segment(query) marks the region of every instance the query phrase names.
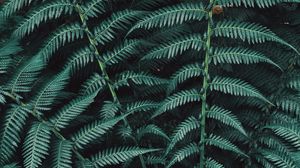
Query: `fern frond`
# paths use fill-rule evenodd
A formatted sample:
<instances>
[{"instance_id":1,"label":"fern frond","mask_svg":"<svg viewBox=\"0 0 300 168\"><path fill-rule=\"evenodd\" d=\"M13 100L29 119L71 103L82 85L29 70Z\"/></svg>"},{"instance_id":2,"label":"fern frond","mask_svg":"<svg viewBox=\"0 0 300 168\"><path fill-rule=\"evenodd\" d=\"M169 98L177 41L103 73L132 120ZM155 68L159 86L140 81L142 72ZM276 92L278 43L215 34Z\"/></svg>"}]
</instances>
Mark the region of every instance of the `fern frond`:
<instances>
[{"instance_id":1,"label":"fern frond","mask_svg":"<svg viewBox=\"0 0 300 168\"><path fill-rule=\"evenodd\" d=\"M115 88L117 89L124 86L128 86L130 85L129 82L133 82L135 84L140 85L145 84L143 85L151 86L163 84L167 83L167 80L159 78L148 73L144 72L138 72L138 73L131 71L125 71L118 75L118 78L115 80L114 87Z\"/></svg>"},{"instance_id":2,"label":"fern frond","mask_svg":"<svg viewBox=\"0 0 300 168\"><path fill-rule=\"evenodd\" d=\"M46 42L43 47L40 51L39 54L41 54L43 56L44 60L47 60L48 61L51 55L55 53L55 51L59 49L60 47L66 45L64 44L69 43L79 39L82 39L84 35L85 31L83 27L76 23L71 25L65 26L56 31Z\"/></svg>"},{"instance_id":3,"label":"fern frond","mask_svg":"<svg viewBox=\"0 0 300 168\"><path fill-rule=\"evenodd\" d=\"M109 18L101 23L99 27L96 27L93 34L94 34L96 42L102 44L100 45L104 45L109 42L116 38L118 34L117 31L123 31L129 29L130 25L131 25L141 17L144 15L144 12L140 11L125 10L123 11L117 12L115 13Z\"/></svg>"},{"instance_id":4,"label":"fern frond","mask_svg":"<svg viewBox=\"0 0 300 168\"><path fill-rule=\"evenodd\" d=\"M156 135L165 139L168 141L170 140L166 133L160 128L157 126L153 124L149 124L151 125L148 125L138 129L137 131L137 135L136 135L138 140L142 140L140 139L147 134Z\"/></svg>"},{"instance_id":5,"label":"fern frond","mask_svg":"<svg viewBox=\"0 0 300 168\"><path fill-rule=\"evenodd\" d=\"M106 83L105 79L98 74L97 73L93 74L88 80L86 80L82 86L82 87L79 92L80 95L82 96L87 95L91 95L105 87Z\"/></svg>"},{"instance_id":6,"label":"fern frond","mask_svg":"<svg viewBox=\"0 0 300 168\"><path fill-rule=\"evenodd\" d=\"M110 101L106 101L102 102L104 103L101 109L100 114L101 118L105 120L110 119L114 117L115 117L116 113L120 110L120 106L114 102Z\"/></svg>"},{"instance_id":7,"label":"fern frond","mask_svg":"<svg viewBox=\"0 0 300 168\"><path fill-rule=\"evenodd\" d=\"M106 6L107 0L92 0L90 1L86 4L82 5L83 10L83 14L85 17L86 15L88 20L88 17L96 17L100 14L104 13L105 11L106 13Z\"/></svg>"},{"instance_id":8,"label":"fern frond","mask_svg":"<svg viewBox=\"0 0 300 168\"><path fill-rule=\"evenodd\" d=\"M128 114L132 114L136 112L145 111L154 110L152 109L157 109L159 106L160 105L156 102L151 101L147 100L143 100L145 101L138 101L131 103L126 104L125 107L126 111Z\"/></svg>"},{"instance_id":9,"label":"fern frond","mask_svg":"<svg viewBox=\"0 0 300 168\"><path fill-rule=\"evenodd\" d=\"M145 164L150 165L155 165L159 164L164 165L166 161L165 158L155 156L151 155L148 155L145 159Z\"/></svg>"},{"instance_id":10,"label":"fern frond","mask_svg":"<svg viewBox=\"0 0 300 168\"><path fill-rule=\"evenodd\" d=\"M11 163L13 164L4 165L3 168L20 168L20 165L19 167L17 163Z\"/></svg>"},{"instance_id":11,"label":"fern frond","mask_svg":"<svg viewBox=\"0 0 300 168\"><path fill-rule=\"evenodd\" d=\"M120 45L113 49L113 51L109 51L100 56L99 60L100 59L103 60L104 63L109 66L117 64L131 57L139 52L138 48L141 44L141 42L137 40L128 40L130 41L126 41Z\"/></svg>"},{"instance_id":12,"label":"fern frond","mask_svg":"<svg viewBox=\"0 0 300 168\"><path fill-rule=\"evenodd\" d=\"M124 116L120 116L120 117L113 118L108 120L100 121L95 121L85 126L75 133L72 137L72 139L74 143L78 148L83 149L85 145L86 145L100 137L104 134L116 124L121 120L125 117Z\"/></svg>"},{"instance_id":13,"label":"fern frond","mask_svg":"<svg viewBox=\"0 0 300 168\"><path fill-rule=\"evenodd\" d=\"M134 26L133 27L129 32L129 33L134 30L140 28L148 29L167 26L167 27L172 26L176 24L181 24L184 22L194 20L201 20L205 17L207 13L205 9L201 3L181 3L183 4L179 4L168 7L166 7L150 13L149 15L145 17Z\"/></svg>"},{"instance_id":14,"label":"fern frond","mask_svg":"<svg viewBox=\"0 0 300 168\"><path fill-rule=\"evenodd\" d=\"M13 55L21 51L22 49L19 45L18 39L12 39L8 41L1 45L0 50L0 61L1 59L0 66L0 74L6 73L6 72L9 67L12 60L11 55Z\"/></svg>"},{"instance_id":15,"label":"fern frond","mask_svg":"<svg viewBox=\"0 0 300 168\"><path fill-rule=\"evenodd\" d=\"M23 62L16 70L8 81L8 82L5 86L9 92L13 93L17 93L30 92L31 90L32 84L37 78L37 77L42 69L45 67L45 63L42 58L38 55L33 57L28 60L24 61L21 62Z\"/></svg>"},{"instance_id":16,"label":"fern frond","mask_svg":"<svg viewBox=\"0 0 300 168\"><path fill-rule=\"evenodd\" d=\"M26 6L27 6L33 2L32 0L6 0L5 3L2 8L0 12L5 18L9 17L11 15L22 8Z\"/></svg>"},{"instance_id":17,"label":"fern frond","mask_svg":"<svg viewBox=\"0 0 300 168\"><path fill-rule=\"evenodd\" d=\"M195 142L191 143L181 149L176 152L170 161L170 163L165 167L168 168L169 168L175 164L175 163L180 162L188 157L192 155L194 155L200 152L199 146L195 143L193 143Z\"/></svg>"},{"instance_id":18,"label":"fern frond","mask_svg":"<svg viewBox=\"0 0 300 168\"><path fill-rule=\"evenodd\" d=\"M178 55L178 54L182 54L183 52L188 50L191 49L198 51L202 50L204 46L205 42L202 38L200 34L193 34L189 35L183 36L173 40L172 41L165 44L162 44L157 47L153 49L142 58L142 60L157 59L169 59L174 57Z\"/></svg>"},{"instance_id":19,"label":"fern frond","mask_svg":"<svg viewBox=\"0 0 300 168\"><path fill-rule=\"evenodd\" d=\"M31 104L33 109L39 111L46 111L51 109L51 106L56 99L58 95L65 86L67 83L67 81L70 77L70 71L68 67L61 72L53 77L53 79L51 79L44 84L37 92L35 97L30 101L30 105Z\"/></svg>"},{"instance_id":20,"label":"fern frond","mask_svg":"<svg viewBox=\"0 0 300 168\"><path fill-rule=\"evenodd\" d=\"M280 3L287 2L295 3L300 2L299 0L245 0L220 0L217 2L221 5L230 7L234 5L234 6L238 6L253 7L258 6L260 8L268 8L275 5Z\"/></svg>"},{"instance_id":21,"label":"fern frond","mask_svg":"<svg viewBox=\"0 0 300 168\"><path fill-rule=\"evenodd\" d=\"M203 74L203 70L201 66L197 63L193 63L193 64L186 65L181 68L177 71L171 76L171 79L169 83L168 90L169 93L173 91L177 88L177 85L182 83L188 79L201 76Z\"/></svg>"},{"instance_id":22,"label":"fern frond","mask_svg":"<svg viewBox=\"0 0 300 168\"><path fill-rule=\"evenodd\" d=\"M283 168L296 168L299 166L296 166L292 158L291 158L284 154L274 151L266 150L262 150L261 152L265 158L273 163L278 167Z\"/></svg>"},{"instance_id":23,"label":"fern frond","mask_svg":"<svg viewBox=\"0 0 300 168\"><path fill-rule=\"evenodd\" d=\"M226 110L220 107L216 106L212 106L208 113L207 114L207 118L211 118L219 121L224 124L228 125L238 130L243 134L247 136L247 135L241 123L236 116L235 116L228 110Z\"/></svg>"},{"instance_id":24,"label":"fern frond","mask_svg":"<svg viewBox=\"0 0 300 168\"><path fill-rule=\"evenodd\" d=\"M292 146L298 149L300 149L300 136L299 127L296 125L270 125L265 127L265 128L270 129L278 136L282 138L288 142L290 142Z\"/></svg>"},{"instance_id":25,"label":"fern frond","mask_svg":"<svg viewBox=\"0 0 300 168\"><path fill-rule=\"evenodd\" d=\"M251 44L258 43L263 43L267 41L270 41L279 43L288 47L295 51L296 53L300 54L298 50L294 47L280 38L274 33L265 27L254 23L241 22L231 21L222 21L217 23L215 28L214 29L214 33L216 37L225 37L237 39L242 39L240 40L246 41Z\"/></svg>"},{"instance_id":26,"label":"fern frond","mask_svg":"<svg viewBox=\"0 0 300 168\"><path fill-rule=\"evenodd\" d=\"M37 168L41 166L43 158L44 160L48 154L48 152L50 145L50 140L51 136L50 127L48 126L44 123L39 122L35 122L31 127L25 139L25 141L23 145L23 152L24 162L25 168Z\"/></svg>"},{"instance_id":27,"label":"fern frond","mask_svg":"<svg viewBox=\"0 0 300 168\"><path fill-rule=\"evenodd\" d=\"M84 111L94 100L94 99L98 93L98 92L93 93L93 94L80 97L77 98L73 100L68 104L66 105L56 113L56 115L51 118L50 117L50 122L52 122L54 127L58 130L62 129L68 126L70 121L71 121L74 119Z\"/></svg>"},{"instance_id":28,"label":"fern frond","mask_svg":"<svg viewBox=\"0 0 300 168\"><path fill-rule=\"evenodd\" d=\"M206 145L214 146L221 149L231 151L243 156L248 157L247 155L240 150L237 146L233 144L229 141L228 140L216 135L210 134L208 138L205 141Z\"/></svg>"},{"instance_id":29,"label":"fern frond","mask_svg":"<svg viewBox=\"0 0 300 168\"><path fill-rule=\"evenodd\" d=\"M253 50L242 48L217 48L214 50L214 54L211 57L215 65L216 64L222 63L237 64L249 64L263 62L273 65L281 70L283 69L277 64L267 57L261 53L257 52Z\"/></svg>"},{"instance_id":30,"label":"fern frond","mask_svg":"<svg viewBox=\"0 0 300 168\"><path fill-rule=\"evenodd\" d=\"M49 3L44 5L37 9L33 9L28 16L17 28L14 32L15 37L23 37L28 34L32 32L35 29L43 22L45 22L49 20L59 18L61 15L66 14L70 14L73 12L74 8L74 3L73 3L68 0L57 0L59 1L51 2Z\"/></svg>"},{"instance_id":31,"label":"fern frond","mask_svg":"<svg viewBox=\"0 0 300 168\"><path fill-rule=\"evenodd\" d=\"M206 167L209 168L226 168L224 166L211 158L208 158L205 163Z\"/></svg>"},{"instance_id":32,"label":"fern frond","mask_svg":"<svg viewBox=\"0 0 300 168\"><path fill-rule=\"evenodd\" d=\"M71 142L67 140L59 140L59 141L55 143L54 148L53 158L52 165L53 168L72 168L72 147L73 147Z\"/></svg>"},{"instance_id":33,"label":"fern frond","mask_svg":"<svg viewBox=\"0 0 300 168\"><path fill-rule=\"evenodd\" d=\"M177 126L173 134L172 134L170 143L168 145L167 149L165 151L165 155L166 155L173 149L176 144L180 141L190 132L199 128L200 128L200 122L194 117L192 116L186 119Z\"/></svg>"},{"instance_id":34,"label":"fern frond","mask_svg":"<svg viewBox=\"0 0 300 168\"><path fill-rule=\"evenodd\" d=\"M0 156L1 154L0 160L0 164L2 164L9 161L20 144L21 138L21 134L26 122L27 117L29 112L23 107L21 106L13 106L12 108L8 110L4 120L1 132L0 147Z\"/></svg>"},{"instance_id":35,"label":"fern frond","mask_svg":"<svg viewBox=\"0 0 300 168\"><path fill-rule=\"evenodd\" d=\"M198 102L202 99L201 98L200 92L195 89L190 89L192 90L184 90L174 94L168 97L162 102L161 103L160 108L153 114L152 118L156 117L167 111L171 110L177 107L184 105L188 103L194 102Z\"/></svg>"},{"instance_id":36,"label":"fern frond","mask_svg":"<svg viewBox=\"0 0 300 168\"><path fill-rule=\"evenodd\" d=\"M137 156L147 153L152 152L159 151L156 149L144 149L137 147L119 147L117 148L112 148L102 151L99 153L91 157L91 159L93 167L103 167L109 165L119 164Z\"/></svg>"},{"instance_id":37,"label":"fern frond","mask_svg":"<svg viewBox=\"0 0 300 168\"><path fill-rule=\"evenodd\" d=\"M86 47L85 47L77 51L73 54L70 57L67 62L67 66L71 67L71 70L74 75L76 71L81 69L87 65L89 63L94 62L95 59L96 61L96 57L94 49L90 46Z\"/></svg>"},{"instance_id":38,"label":"fern frond","mask_svg":"<svg viewBox=\"0 0 300 168\"><path fill-rule=\"evenodd\" d=\"M246 82L242 81L243 80L233 78L225 77L215 77L211 83L210 84L210 89L222 92L226 94L230 94L238 96L242 96L255 97L260 99L271 104L273 104L265 98L258 90Z\"/></svg>"}]
</instances>

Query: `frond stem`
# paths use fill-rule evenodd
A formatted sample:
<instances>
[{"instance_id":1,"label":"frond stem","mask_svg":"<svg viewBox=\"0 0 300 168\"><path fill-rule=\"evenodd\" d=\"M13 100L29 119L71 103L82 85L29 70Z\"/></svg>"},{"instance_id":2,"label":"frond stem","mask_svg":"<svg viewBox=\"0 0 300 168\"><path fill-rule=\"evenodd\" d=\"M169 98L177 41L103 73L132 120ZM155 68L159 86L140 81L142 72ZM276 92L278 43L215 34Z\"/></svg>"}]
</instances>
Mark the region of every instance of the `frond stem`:
<instances>
[{"instance_id":1,"label":"frond stem","mask_svg":"<svg viewBox=\"0 0 300 168\"><path fill-rule=\"evenodd\" d=\"M121 106L121 115L124 115L121 104L119 100L116 92L114 87L113 86L110 81L111 81L108 74L106 70L106 64L100 60L101 55L100 54L97 47L95 39L92 34L87 25L87 20L83 10L79 4L78 5L77 3L76 8L79 14L81 22L85 28L85 31L86 33L90 44L93 48L98 61L98 64L103 76L107 82L106 82L112 96L114 102ZM145 162L143 156L141 155L139 155L140 163L141 161L142 168L146 168ZM130 128L131 128L126 118L123 118L123 120L124 124ZM138 145L135 138L134 139L135 143Z\"/></svg>"},{"instance_id":2,"label":"frond stem","mask_svg":"<svg viewBox=\"0 0 300 168\"><path fill-rule=\"evenodd\" d=\"M205 140L206 136L205 129L206 122L207 104L207 93L209 82L209 66L211 51L211 47L212 27L212 9L210 8L207 9L209 10L208 17L208 21L206 37L206 51L204 63L204 77L202 87L202 97L201 112L199 117L200 119L200 168L204 168L205 166ZM209 5L210 6L212 6L214 4L214 0L210 0Z\"/></svg>"}]
</instances>

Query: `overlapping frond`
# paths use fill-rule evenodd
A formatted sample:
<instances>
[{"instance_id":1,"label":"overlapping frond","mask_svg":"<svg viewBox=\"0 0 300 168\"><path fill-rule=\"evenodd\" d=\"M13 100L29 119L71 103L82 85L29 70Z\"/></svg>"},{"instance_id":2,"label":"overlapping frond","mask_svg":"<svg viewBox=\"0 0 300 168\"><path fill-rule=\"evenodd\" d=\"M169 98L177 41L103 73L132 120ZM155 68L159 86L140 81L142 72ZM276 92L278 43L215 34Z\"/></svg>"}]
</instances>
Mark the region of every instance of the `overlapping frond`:
<instances>
[{"instance_id":1,"label":"overlapping frond","mask_svg":"<svg viewBox=\"0 0 300 168\"><path fill-rule=\"evenodd\" d=\"M17 37L23 37L28 34L30 33L38 27L39 27L41 23L49 20L59 18L61 15L66 14L71 14L74 9L74 3L73 3L68 0L60 0L52 2L51 2L41 6L39 9L34 9L28 16L17 28L13 34Z\"/></svg>"},{"instance_id":2,"label":"overlapping frond","mask_svg":"<svg viewBox=\"0 0 300 168\"><path fill-rule=\"evenodd\" d=\"M72 149L73 147L71 142L67 140L60 140L55 143L53 151L53 156L52 167L55 168L72 168Z\"/></svg>"}]
</instances>

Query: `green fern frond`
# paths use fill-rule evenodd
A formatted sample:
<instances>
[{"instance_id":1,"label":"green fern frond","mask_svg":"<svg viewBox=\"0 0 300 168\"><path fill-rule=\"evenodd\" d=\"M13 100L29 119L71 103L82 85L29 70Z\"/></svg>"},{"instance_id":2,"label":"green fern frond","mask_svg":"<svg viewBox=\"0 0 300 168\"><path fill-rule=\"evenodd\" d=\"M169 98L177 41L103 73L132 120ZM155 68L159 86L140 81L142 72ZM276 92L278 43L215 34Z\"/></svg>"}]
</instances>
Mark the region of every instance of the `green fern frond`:
<instances>
[{"instance_id":1,"label":"green fern frond","mask_svg":"<svg viewBox=\"0 0 300 168\"><path fill-rule=\"evenodd\" d=\"M285 97L281 97L281 98L276 100L276 103L277 107L278 107L285 111L290 113L291 114L296 114L297 116L298 117L300 113L300 107L299 98L292 96L287 96L289 97L283 96Z\"/></svg>"},{"instance_id":2,"label":"green fern frond","mask_svg":"<svg viewBox=\"0 0 300 168\"><path fill-rule=\"evenodd\" d=\"M194 102L198 102L202 99L201 98L200 92L195 89L190 89L192 90L184 90L174 94L168 97L162 102L161 103L161 107L153 114L152 118L156 117L167 111L171 110L177 107L184 105L188 103Z\"/></svg>"},{"instance_id":3,"label":"green fern frond","mask_svg":"<svg viewBox=\"0 0 300 168\"><path fill-rule=\"evenodd\" d=\"M125 107L126 111L128 114L132 114L136 112L145 111L153 110L158 108L159 106L159 104L157 102L146 100L142 101L138 101L131 103L126 104Z\"/></svg>"},{"instance_id":4,"label":"green fern frond","mask_svg":"<svg viewBox=\"0 0 300 168\"><path fill-rule=\"evenodd\" d=\"M30 33L35 29L43 22L45 22L49 20L59 18L61 15L66 14L70 14L73 12L74 8L74 3L73 3L68 0L60 0L58 1L52 2L44 5L37 9L32 10L28 16L17 28L13 34L17 37L23 37L28 34Z\"/></svg>"},{"instance_id":5,"label":"green fern frond","mask_svg":"<svg viewBox=\"0 0 300 168\"><path fill-rule=\"evenodd\" d=\"M19 167L17 163L11 163L13 164L4 165L3 168L20 168L20 165Z\"/></svg>"},{"instance_id":6,"label":"green fern frond","mask_svg":"<svg viewBox=\"0 0 300 168\"><path fill-rule=\"evenodd\" d=\"M166 133L160 128L157 126L153 124L149 124L151 125L148 125L138 129L137 132L137 139L140 140L141 140L141 138L147 134L155 135L163 138L167 140L168 141L170 140Z\"/></svg>"},{"instance_id":7,"label":"green fern frond","mask_svg":"<svg viewBox=\"0 0 300 168\"><path fill-rule=\"evenodd\" d=\"M145 159L145 164L150 165L156 165L158 164L165 165L166 160L164 160L166 159L161 157L150 155L148 155Z\"/></svg>"},{"instance_id":8,"label":"green fern frond","mask_svg":"<svg viewBox=\"0 0 300 168\"><path fill-rule=\"evenodd\" d=\"M292 158L287 156L287 155L274 151L266 150L262 150L261 152L266 159L273 163L278 167L283 168L296 168L299 166L296 166Z\"/></svg>"},{"instance_id":9,"label":"green fern frond","mask_svg":"<svg viewBox=\"0 0 300 168\"><path fill-rule=\"evenodd\" d=\"M72 147L73 147L71 142L67 140L59 140L59 141L55 143L54 148L52 166L54 168L72 168Z\"/></svg>"},{"instance_id":10,"label":"green fern frond","mask_svg":"<svg viewBox=\"0 0 300 168\"><path fill-rule=\"evenodd\" d=\"M100 112L100 117L105 120L110 119L114 117L115 117L116 114L119 110L120 112L120 106L114 102L110 101L105 101L104 100L103 105Z\"/></svg>"},{"instance_id":11,"label":"green fern frond","mask_svg":"<svg viewBox=\"0 0 300 168\"><path fill-rule=\"evenodd\" d=\"M293 147L299 149L300 149L300 136L299 127L296 125L270 125L265 127L265 128L270 129L278 136L282 138L288 142L290 142Z\"/></svg>"},{"instance_id":12,"label":"green fern frond","mask_svg":"<svg viewBox=\"0 0 300 168\"><path fill-rule=\"evenodd\" d=\"M144 149L137 147L120 147L116 148L113 148L102 151L99 153L91 157L92 166L97 168L99 167L103 167L109 165L119 164L137 156L152 152L159 151L156 149Z\"/></svg>"},{"instance_id":13,"label":"green fern frond","mask_svg":"<svg viewBox=\"0 0 300 168\"><path fill-rule=\"evenodd\" d=\"M228 125L238 130L243 134L247 136L247 134L243 127L241 123L236 116L235 116L228 110L226 110L220 107L216 106L212 106L207 114L207 118L211 118L219 121L224 124Z\"/></svg>"},{"instance_id":14,"label":"green fern frond","mask_svg":"<svg viewBox=\"0 0 300 168\"><path fill-rule=\"evenodd\" d=\"M26 6L27 6L33 2L32 0L6 0L5 3L2 8L0 12L5 18L9 17L11 15L22 8Z\"/></svg>"},{"instance_id":15,"label":"green fern frond","mask_svg":"<svg viewBox=\"0 0 300 168\"><path fill-rule=\"evenodd\" d=\"M300 2L299 0L220 0L217 2L221 5L228 6L228 7L233 5L236 6L254 7L257 6L260 8L268 8L275 5L280 3L287 2L295 3Z\"/></svg>"},{"instance_id":16,"label":"green fern frond","mask_svg":"<svg viewBox=\"0 0 300 168\"><path fill-rule=\"evenodd\" d=\"M104 134L121 120L126 116L124 115L119 117L118 117L107 120L101 121L95 121L85 126L75 133L72 137L72 139L74 143L78 148L83 149L85 145L86 145L100 137Z\"/></svg>"},{"instance_id":17,"label":"green fern frond","mask_svg":"<svg viewBox=\"0 0 300 168\"><path fill-rule=\"evenodd\" d=\"M215 64L225 63L234 64L249 64L263 62L273 65L281 70L283 69L277 64L267 57L261 53L257 52L253 50L242 48L216 48L214 51L214 52L213 56L211 56L214 63Z\"/></svg>"},{"instance_id":18,"label":"green fern frond","mask_svg":"<svg viewBox=\"0 0 300 168\"><path fill-rule=\"evenodd\" d=\"M48 155L48 151L50 146L50 142L51 134L50 127L48 126L44 123L39 122L35 122L31 127L25 139L25 141L23 145L23 150L24 164L25 168L37 168L41 166L42 162L46 157Z\"/></svg>"},{"instance_id":19,"label":"green fern frond","mask_svg":"<svg viewBox=\"0 0 300 168\"><path fill-rule=\"evenodd\" d=\"M31 92L32 83L37 79L37 77L42 69L45 67L45 63L42 58L38 55L36 56L31 58L27 60L22 61L23 63L19 66L21 67L16 68L16 70L8 81L8 82L5 86L5 88L11 93Z\"/></svg>"},{"instance_id":20,"label":"green fern frond","mask_svg":"<svg viewBox=\"0 0 300 168\"><path fill-rule=\"evenodd\" d=\"M273 104L265 98L258 90L246 82L243 81L239 79L237 79L226 77L215 77L211 83L210 84L210 89L222 92L226 94L230 94L238 96L242 96L255 97L260 99L271 104Z\"/></svg>"},{"instance_id":21,"label":"green fern frond","mask_svg":"<svg viewBox=\"0 0 300 168\"><path fill-rule=\"evenodd\" d=\"M184 3L180 4L160 9L151 13L136 24L129 32L129 33L136 29L141 28L148 29L167 26L167 27L172 26L176 24L181 24L184 22L194 20L201 20L205 17L207 13L202 4L200 3Z\"/></svg>"},{"instance_id":22,"label":"green fern frond","mask_svg":"<svg viewBox=\"0 0 300 168\"><path fill-rule=\"evenodd\" d=\"M44 60L49 60L50 56L55 53L56 50L63 46L67 43L69 43L79 39L82 39L84 35L85 30L77 23L71 25L65 26L56 31L46 42L43 47L40 51L39 54L41 54L43 56Z\"/></svg>"},{"instance_id":23,"label":"green fern frond","mask_svg":"<svg viewBox=\"0 0 300 168\"><path fill-rule=\"evenodd\" d=\"M21 51L23 49L19 46L19 42L18 39L12 39L8 41L2 44L1 43L0 52L0 61L1 59L0 66L0 74L6 73L8 68L10 67L12 60L11 55L13 55Z\"/></svg>"},{"instance_id":24,"label":"green fern frond","mask_svg":"<svg viewBox=\"0 0 300 168\"><path fill-rule=\"evenodd\" d=\"M185 136L186 135L190 132L199 128L200 128L200 122L194 117L192 116L186 119L177 126L175 130L170 139L171 139L170 143L168 145L167 149L165 151L165 155L167 155L174 147L178 142L182 140Z\"/></svg>"},{"instance_id":25,"label":"green fern frond","mask_svg":"<svg viewBox=\"0 0 300 168\"><path fill-rule=\"evenodd\" d=\"M151 86L163 84L167 83L167 80L159 78L148 73L144 72L138 72L138 73L131 71L125 71L118 75L118 77L114 84L114 88L118 89L119 88L124 86L128 86L130 85L129 82L133 82L135 84L140 85L145 84L143 85Z\"/></svg>"},{"instance_id":26,"label":"green fern frond","mask_svg":"<svg viewBox=\"0 0 300 168\"><path fill-rule=\"evenodd\" d=\"M208 138L205 141L206 145L213 146L214 146L221 149L231 151L243 156L248 157L247 155L240 150L237 146L233 144L229 141L228 140L216 135L210 134Z\"/></svg>"},{"instance_id":27,"label":"green fern frond","mask_svg":"<svg viewBox=\"0 0 300 168\"><path fill-rule=\"evenodd\" d=\"M99 59L103 60L104 63L109 66L117 64L131 57L139 52L138 48L141 44L140 41L136 40L128 40L130 41L126 41L120 45L113 49L113 51L109 51L103 54Z\"/></svg>"},{"instance_id":28,"label":"green fern frond","mask_svg":"<svg viewBox=\"0 0 300 168\"><path fill-rule=\"evenodd\" d=\"M183 52L188 50L191 49L198 51L202 50L204 46L205 42L202 38L200 34L193 34L189 35L183 36L173 40L172 41L165 44L161 44L161 45L153 49L142 58L142 60L157 59L169 59L174 57L178 55L178 54L182 54Z\"/></svg>"},{"instance_id":29,"label":"green fern frond","mask_svg":"<svg viewBox=\"0 0 300 168\"><path fill-rule=\"evenodd\" d=\"M8 110L4 120L1 132L0 147L0 156L1 154L0 160L0 164L2 164L9 161L15 152L16 152L17 148L20 144L21 138L21 134L26 122L26 120L28 116L28 112L24 107L20 106L13 106L12 108Z\"/></svg>"},{"instance_id":30,"label":"green fern frond","mask_svg":"<svg viewBox=\"0 0 300 168\"><path fill-rule=\"evenodd\" d=\"M188 79L201 76L203 74L203 70L201 66L197 63L193 63L193 64L186 65L181 68L177 71L171 76L171 79L169 83L168 89L168 93L170 93L176 89L178 84L180 84L187 80Z\"/></svg>"},{"instance_id":31,"label":"green fern frond","mask_svg":"<svg viewBox=\"0 0 300 168\"><path fill-rule=\"evenodd\" d=\"M67 83L67 82L70 77L70 70L71 69L67 68L60 73L54 76L53 79L51 79L44 84L37 92L35 97L30 101L30 103L32 106L33 110L42 111L46 111L51 109L51 106L56 99L59 93L60 93Z\"/></svg>"},{"instance_id":32,"label":"green fern frond","mask_svg":"<svg viewBox=\"0 0 300 168\"><path fill-rule=\"evenodd\" d=\"M100 45L104 45L109 42L116 38L118 34L117 31L123 31L129 29L130 25L131 25L141 17L144 15L144 12L140 11L125 10L123 11L117 12L113 14L110 18L102 22L101 23L99 27L96 27L93 34L94 34L96 42L102 44Z\"/></svg>"},{"instance_id":33,"label":"green fern frond","mask_svg":"<svg viewBox=\"0 0 300 168\"><path fill-rule=\"evenodd\" d=\"M77 72L76 71L81 69L87 65L89 63L94 62L95 59L96 61L96 57L94 49L90 46L82 48L78 51L77 51L69 58L67 62L68 62L67 66L71 67L71 70L73 74Z\"/></svg>"},{"instance_id":34,"label":"green fern frond","mask_svg":"<svg viewBox=\"0 0 300 168\"><path fill-rule=\"evenodd\" d=\"M87 95L91 95L105 87L106 83L105 79L98 74L96 73L95 73L87 80L86 80L82 86L82 87L79 92L79 95L83 96Z\"/></svg>"},{"instance_id":35,"label":"green fern frond","mask_svg":"<svg viewBox=\"0 0 300 168\"><path fill-rule=\"evenodd\" d=\"M170 161L170 163L165 167L168 168L169 168L175 164L175 163L180 162L188 157L196 154L200 152L199 147L196 143L193 142L189 144L176 152Z\"/></svg>"},{"instance_id":36,"label":"green fern frond","mask_svg":"<svg viewBox=\"0 0 300 168\"><path fill-rule=\"evenodd\" d=\"M224 166L211 158L208 158L205 163L206 167L209 168L226 168Z\"/></svg>"},{"instance_id":37,"label":"green fern frond","mask_svg":"<svg viewBox=\"0 0 300 168\"><path fill-rule=\"evenodd\" d=\"M104 9L108 9L106 7L107 0L92 0L82 6L83 10L83 14L85 17L86 15L88 20L88 17L96 17L100 14L104 13L105 12L107 11Z\"/></svg>"},{"instance_id":38,"label":"green fern frond","mask_svg":"<svg viewBox=\"0 0 300 168\"><path fill-rule=\"evenodd\" d=\"M288 47L292 49L299 54L300 54L297 49L280 38L274 33L265 27L254 23L241 22L231 21L222 21L217 23L215 28L214 29L214 33L216 37L225 37L237 39L242 39L240 40L246 41L251 44L259 43L263 43L267 41L270 41L279 43Z\"/></svg>"},{"instance_id":39,"label":"green fern frond","mask_svg":"<svg viewBox=\"0 0 300 168\"><path fill-rule=\"evenodd\" d=\"M50 117L50 121L54 124L52 125L58 130L62 129L68 126L70 121L71 121L77 117L79 115L93 102L94 102L94 99L98 93L98 92L93 93L93 94L80 97L77 98L73 100L68 104L66 105L56 113L56 115L51 118Z\"/></svg>"}]
</instances>

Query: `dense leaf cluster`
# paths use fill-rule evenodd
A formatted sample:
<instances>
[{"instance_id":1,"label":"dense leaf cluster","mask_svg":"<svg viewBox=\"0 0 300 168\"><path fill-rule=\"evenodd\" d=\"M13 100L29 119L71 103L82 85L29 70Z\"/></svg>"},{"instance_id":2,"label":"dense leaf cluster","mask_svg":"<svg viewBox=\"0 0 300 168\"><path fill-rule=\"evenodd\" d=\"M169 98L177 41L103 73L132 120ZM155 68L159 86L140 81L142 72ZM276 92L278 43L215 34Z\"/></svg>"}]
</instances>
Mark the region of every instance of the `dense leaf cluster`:
<instances>
[{"instance_id":1,"label":"dense leaf cluster","mask_svg":"<svg viewBox=\"0 0 300 168\"><path fill-rule=\"evenodd\" d=\"M233 168L237 167L258 168L300 168L300 100L299 96L300 86L299 70L300 58L300 0L54 0L0 0L0 120L0 166L7 168L23 167L27 168L50 167L64 168L79 167L89 168L94 167L167 167ZM219 12L214 12L217 6Z\"/></svg>"}]
</instances>

